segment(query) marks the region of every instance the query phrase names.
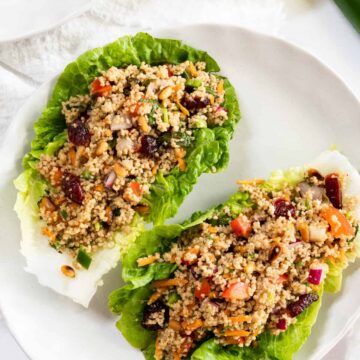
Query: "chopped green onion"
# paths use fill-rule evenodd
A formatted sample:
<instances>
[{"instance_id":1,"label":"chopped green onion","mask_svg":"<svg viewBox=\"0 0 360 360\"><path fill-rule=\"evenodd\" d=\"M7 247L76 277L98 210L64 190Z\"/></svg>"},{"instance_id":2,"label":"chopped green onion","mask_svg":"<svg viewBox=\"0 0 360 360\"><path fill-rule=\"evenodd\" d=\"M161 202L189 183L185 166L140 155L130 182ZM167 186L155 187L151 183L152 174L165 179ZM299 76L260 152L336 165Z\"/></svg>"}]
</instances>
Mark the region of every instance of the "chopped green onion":
<instances>
[{"instance_id":1,"label":"chopped green onion","mask_svg":"<svg viewBox=\"0 0 360 360\"><path fill-rule=\"evenodd\" d=\"M165 123L169 123L169 121L168 112L166 108L162 107L161 109L162 109L163 116L163 120Z\"/></svg>"},{"instance_id":2,"label":"chopped green onion","mask_svg":"<svg viewBox=\"0 0 360 360\"><path fill-rule=\"evenodd\" d=\"M98 223L95 223L95 230L98 231L102 228L102 226L100 222L96 222Z\"/></svg>"},{"instance_id":3,"label":"chopped green onion","mask_svg":"<svg viewBox=\"0 0 360 360\"><path fill-rule=\"evenodd\" d=\"M212 94L210 95L216 96L217 94L210 86L206 86L205 88L207 93Z\"/></svg>"},{"instance_id":4,"label":"chopped green onion","mask_svg":"<svg viewBox=\"0 0 360 360\"><path fill-rule=\"evenodd\" d=\"M180 300L180 297L178 293L176 292L171 292L168 296L167 304L170 305L174 304L175 303L179 300Z\"/></svg>"},{"instance_id":5,"label":"chopped green onion","mask_svg":"<svg viewBox=\"0 0 360 360\"><path fill-rule=\"evenodd\" d=\"M115 147L117 143L117 139L115 136L112 140L108 141L108 144L111 149L115 148Z\"/></svg>"},{"instance_id":6,"label":"chopped green onion","mask_svg":"<svg viewBox=\"0 0 360 360\"><path fill-rule=\"evenodd\" d=\"M185 83L185 85L190 87L197 88L201 86L202 85L202 81L198 79L187 79Z\"/></svg>"},{"instance_id":7,"label":"chopped green onion","mask_svg":"<svg viewBox=\"0 0 360 360\"><path fill-rule=\"evenodd\" d=\"M90 265L92 261L92 260L91 256L82 249L80 249L77 256L77 259L76 259L79 264L86 269L89 269Z\"/></svg>"},{"instance_id":8,"label":"chopped green onion","mask_svg":"<svg viewBox=\"0 0 360 360\"><path fill-rule=\"evenodd\" d=\"M68 214L66 210L62 210L61 209L60 214L63 219L63 220L67 220L68 216Z\"/></svg>"},{"instance_id":9,"label":"chopped green onion","mask_svg":"<svg viewBox=\"0 0 360 360\"><path fill-rule=\"evenodd\" d=\"M82 178L86 180L91 180L95 178L95 176L88 170L84 170L81 175L81 179Z\"/></svg>"},{"instance_id":10,"label":"chopped green onion","mask_svg":"<svg viewBox=\"0 0 360 360\"><path fill-rule=\"evenodd\" d=\"M120 216L121 214L121 209L119 208L115 208L113 211L114 216Z\"/></svg>"}]
</instances>

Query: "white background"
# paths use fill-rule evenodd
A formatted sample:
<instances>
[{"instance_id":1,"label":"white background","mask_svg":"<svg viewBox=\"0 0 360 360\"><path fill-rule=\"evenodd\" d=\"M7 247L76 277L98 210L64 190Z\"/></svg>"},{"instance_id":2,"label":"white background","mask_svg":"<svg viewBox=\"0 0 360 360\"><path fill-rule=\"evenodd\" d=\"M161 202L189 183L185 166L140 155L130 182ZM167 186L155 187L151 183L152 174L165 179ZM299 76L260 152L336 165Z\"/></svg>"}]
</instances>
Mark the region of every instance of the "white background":
<instances>
[{"instance_id":1,"label":"white background","mask_svg":"<svg viewBox=\"0 0 360 360\"><path fill-rule=\"evenodd\" d=\"M25 40L0 44L0 141L15 112L39 85L61 70L66 64L83 51L89 48L101 45L135 28L150 30L156 26L162 26L198 22L212 22L243 25L273 35L279 36L304 48L319 58L336 72L346 83L356 96L360 99L360 36L350 25L332 1L328 0L190 0L175 1L169 0L96 0L89 12L68 21L58 28ZM328 360L356 360L360 358L360 322L358 322L350 333L324 358ZM0 313L0 359L9 360L23 360L27 358L8 331ZM40 21L45 14L38 13L33 21Z\"/></svg>"}]
</instances>

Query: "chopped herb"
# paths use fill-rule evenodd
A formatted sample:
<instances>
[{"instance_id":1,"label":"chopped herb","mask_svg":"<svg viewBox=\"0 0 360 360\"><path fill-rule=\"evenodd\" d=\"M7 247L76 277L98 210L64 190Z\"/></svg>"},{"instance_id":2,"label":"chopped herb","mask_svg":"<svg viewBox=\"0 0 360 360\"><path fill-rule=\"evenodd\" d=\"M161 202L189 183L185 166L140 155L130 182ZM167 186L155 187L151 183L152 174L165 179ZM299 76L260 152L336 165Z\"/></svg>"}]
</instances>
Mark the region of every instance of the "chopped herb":
<instances>
[{"instance_id":1,"label":"chopped herb","mask_svg":"<svg viewBox=\"0 0 360 360\"><path fill-rule=\"evenodd\" d=\"M57 250L58 252L61 247L61 245L59 241L56 241L55 243L51 245L51 246Z\"/></svg>"},{"instance_id":2,"label":"chopped herb","mask_svg":"<svg viewBox=\"0 0 360 360\"><path fill-rule=\"evenodd\" d=\"M95 176L88 170L84 170L81 175L81 179L82 178L86 180L91 180L95 178Z\"/></svg>"},{"instance_id":3,"label":"chopped herb","mask_svg":"<svg viewBox=\"0 0 360 360\"><path fill-rule=\"evenodd\" d=\"M90 265L92 261L92 259L90 255L82 249L80 249L77 256L77 259L76 259L79 264L86 269L89 269Z\"/></svg>"},{"instance_id":4,"label":"chopped herb","mask_svg":"<svg viewBox=\"0 0 360 360\"><path fill-rule=\"evenodd\" d=\"M180 297L178 293L176 292L171 292L168 296L167 304L170 305L175 304L179 299L180 301Z\"/></svg>"},{"instance_id":5,"label":"chopped herb","mask_svg":"<svg viewBox=\"0 0 360 360\"><path fill-rule=\"evenodd\" d=\"M254 260L256 259L257 255L256 253L248 253L247 256L249 259Z\"/></svg>"},{"instance_id":6,"label":"chopped herb","mask_svg":"<svg viewBox=\"0 0 360 360\"><path fill-rule=\"evenodd\" d=\"M100 222L99 222L95 223L94 227L95 225L95 230L97 231L101 231L99 230L103 227L102 226Z\"/></svg>"},{"instance_id":7,"label":"chopped herb","mask_svg":"<svg viewBox=\"0 0 360 360\"><path fill-rule=\"evenodd\" d=\"M190 79L191 77L187 71L186 70L180 75L186 79Z\"/></svg>"},{"instance_id":8,"label":"chopped herb","mask_svg":"<svg viewBox=\"0 0 360 360\"><path fill-rule=\"evenodd\" d=\"M186 79L185 86L193 87L191 88L197 88L201 86L202 85L202 81L198 79L188 79L187 81Z\"/></svg>"},{"instance_id":9,"label":"chopped herb","mask_svg":"<svg viewBox=\"0 0 360 360\"><path fill-rule=\"evenodd\" d=\"M67 211L63 209L63 210L60 211L60 214L63 219L63 220L67 220L68 219L68 215Z\"/></svg>"},{"instance_id":10,"label":"chopped herb","mask_svg":"<svg viewBox=\"0 0 360 360\"><path fill-rule=\"evenodd\" d=\"M353 242L355 238L356 238L359 231L359 225L356 225L355 233L353 238L349 240L348 239L348 243Z\"/></svg>"},{"instance_id":11,"label":"chopped herb","mask_svg":"<svg viewBox=\"0 0 360 360\"><path fill-rule=\"evenodd\" d=\"M213 226L227 226L230 222L233 219L230 216L226 215L221 215L223 216L216 218L218 219L208 219L207 222Z\"/></svg>"},{"instance_id":12,"label":"chopped herb","mask_svg":"<svg viewBox=\"0 0 360 360\"><path fill-rule=\"evenodd\" d=\"M139 102L146 103L153 103L158 105L158 100L154 99L151 99L143 98L139 100Z\"/></svg>"},{"instance_id":13,"label":"chopped herb","mask_svg":"<svg viewBox=\"0 0 360 360\"><path fill-rule=\"evenodd\" d=\"M166 108L162 107L161 108L163 115L163 120L165 123L169 123L169 121L168 112Z\"/></svg>"},{"instance_id":14,"label":"chopped herb","mask_svg":"<svg viewBox=\"0 0 360 360\"><path fill-rule=\"evenodd\" d=\"M121 209L119 208L115 208L113 211L114 216L120 216L121 214Z\"/></svg>"},{"instance_id":15,"label":"chopped herb","mask_svg":"<svg viewBox=\"0 0 360 360\"><path fill-rule=\"evenodd\" d=\"M210 86L206 86L205 88L206 92L214 96L218 95L217 94L214 89L213 90Z\"/></svg>"},{"instance_id":16,"label":"chopped herb","mask_svg":"<svg viewBox=\"0 0 360 360\"><path fill-rule=\"evenodd\" d=\"M111 149L114 149L117 143L117 139L115 136L112 140L108 141L108 144Z\"/></svg>"}]
</instances>

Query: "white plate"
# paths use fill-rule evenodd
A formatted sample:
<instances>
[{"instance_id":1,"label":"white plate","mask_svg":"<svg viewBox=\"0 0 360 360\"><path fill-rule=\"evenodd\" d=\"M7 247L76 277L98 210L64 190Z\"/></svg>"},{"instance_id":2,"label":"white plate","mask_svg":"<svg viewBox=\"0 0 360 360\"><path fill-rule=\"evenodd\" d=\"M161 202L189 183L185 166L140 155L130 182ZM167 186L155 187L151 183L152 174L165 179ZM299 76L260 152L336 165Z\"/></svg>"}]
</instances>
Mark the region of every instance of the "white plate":
<instances>
[{"instance_id":1,"label":"white plate","mask_svg":"<svg viewBox=\"0 0 360 360\"><path fill-rule=\"evenodd\" d=\"M75 16L89 9L91 4L91 0L63 0L59 1L43 0L0 0L0 42L18 40L48 30L57 26L73 16Z\"/></svg>"},{"instance_id":2,"label":"white plate","mask_svg":"<svg viewBox=\"0 0 360 360\"><path fill-rule=\"evenodd\" d=\"M207 26L195 26L159 31L155 35L181 39L194 46L208 51L221 65L223 73L230 78L237 90L240 100L243 117L231 145L231 164L225 172L215 175L203 175L181 208L177 220L184 219L195 210L203 209L223 200L236 189L235 180L239 178L264 177L273 169L286 167L307 162L334 143L347 155L356 166L360 167L360 153L358 149L360 130L360 105L340 79L313 57L299 49L280 40L233 27ZM99 290L88 310L38 285L36 279L23 271L24 260L19 253L20 234L18 221L12 209L15 199L15 191L10 181L21 171L20 160L29 147L32 136L32 124L39 115L51 91L53 81L39 89L20 111L13 121L0 154L2 164L0 172L1 199L0 220L1 235L0 250L0 304L11 330L25 351L35 360L141 359L141 354L130 347L115 328L115 317L108 312L106 304L109 291L120 286L119 268L105 277L105 286ZM307 344L297 355L296 359L319 360L343 335L360 314L360 293L357 288L360 281L360 261L347 271L342 292L336 296L326 295L319 319Z\"/></svg>"}]
</instances>

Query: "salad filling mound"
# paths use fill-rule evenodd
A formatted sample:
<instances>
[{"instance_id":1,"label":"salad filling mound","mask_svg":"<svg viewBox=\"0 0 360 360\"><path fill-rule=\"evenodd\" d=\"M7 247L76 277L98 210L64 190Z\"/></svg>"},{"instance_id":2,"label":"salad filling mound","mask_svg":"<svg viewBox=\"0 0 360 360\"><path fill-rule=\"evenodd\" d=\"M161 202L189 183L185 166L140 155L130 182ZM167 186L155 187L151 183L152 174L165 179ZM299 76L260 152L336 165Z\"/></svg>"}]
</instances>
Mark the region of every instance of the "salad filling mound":
<instances>
[{"instance_id":1,"label":"salad filling mound","mask_svg":"<svg viewBox=\"0 0 360 360\"><path fill-rule=\"evenodd\" d=\"M153 281L151 285L152 291L140 319L143 328L156 332L154 359L180 359L188 356L191 351L208 338L215 338L216 343L226 346L231 344L240 347L256 346L258 336L266 332L275 336L286 331L289 326L296 323L299 316L314 303L318 302L330 264L340 261L345 268L347 264L347 254L355 252L354 240L359 226L356 207L360 204L358 198L343 193L345 174L338 172L323 176L315 169L310 169L301 182L275 189L262 180L240 181L240 192L248 197L246 204L234 218L234 210L229 204L217 209L205 221L182 232L167 252L162 254L158 253L136 259L138 267L172 264L176 269L169 278Z\"/></svg>"},{"instance_id":2,"label":"salad filling mound","mask_svg":"<svg viewBox=\"0 0 360 360\"><path fill-rule=\"evenodd\" d=\"M91 83L89 95L74 96L62 104L62 111L66 119L68 139L56 154L42 154L36 168L51 186L39 202L40 214L46 225L42 230L49 239L49 244L58 251L67 253L74 259L86 259L87 264L92 253L105 246L112 246L114 232L130 225L136 214L145 215L150 211L146 198L149 194L149 188L160 171L164 176L177 166L180 172L186 169L186 154L194 139L194 130L221 125L228 119L227 111L222 105L224 101L224 84L222 79L206 71L206 63L186 61L176 65L151 66L143 63L139 66L131 65L124 68L111 67Z\"/></svg>"}]
</instances>

